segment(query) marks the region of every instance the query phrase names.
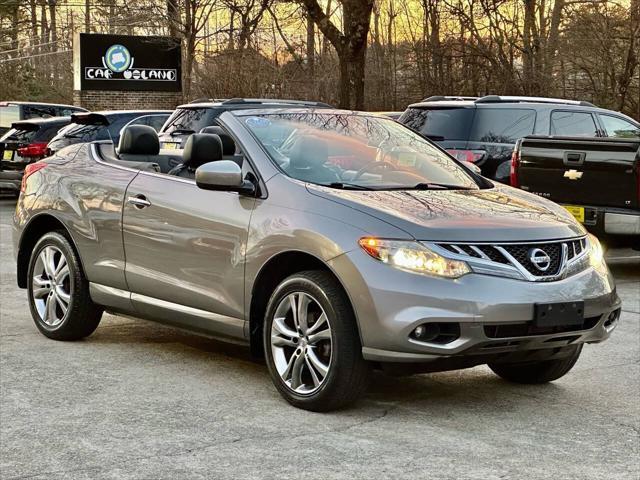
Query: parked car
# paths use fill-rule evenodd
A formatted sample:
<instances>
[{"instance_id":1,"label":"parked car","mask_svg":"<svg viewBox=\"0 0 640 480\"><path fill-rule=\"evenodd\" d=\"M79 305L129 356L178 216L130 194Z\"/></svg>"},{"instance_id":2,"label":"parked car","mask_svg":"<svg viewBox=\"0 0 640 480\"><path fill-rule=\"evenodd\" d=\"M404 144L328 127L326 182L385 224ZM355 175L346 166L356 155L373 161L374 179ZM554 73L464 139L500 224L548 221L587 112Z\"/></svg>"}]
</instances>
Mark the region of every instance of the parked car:
<instances>
[{"instance_id":1,"label":"parked car","mask_svg":"<svg viewBox=\"0 0 640 480\"><path fill-rule=\"evenodd\" d=\"M170 117L171 113L167 113L146 115L135 118L126 124L121 130L121 131L130 125L148 125L158 132L160 131L167 120Z\"/></svg>"},{"instance_id":2,"label":"parked car","mask_svg":"<svg viewBox=\"0 0 640 480\"><path fill-rule=\"evenodd\" d=\"M377 112L377 113L393 119L394 120L398 120L401 116L404 113L401 111L386 111L384 112Z\"/></svg>"},{"instance_id":3,"label":"parked car","mask_svg":"<svg viewBox=\"0 0 640 480\"><path fill-rule=\"evenodd\" d=\"M73 113L87 111L83 108L70 105L33 102L7 101L0 101L0 136L4 135L11 127L14 122L36 118L45 118L65 116L69 116Z\"/></svg>"},{"instance_id":4,"label":"parked car","mask_svg":"<svg viewBox=\"0 0 640 480\"><path fill-rule=\"evenodd\" d=\"M632 235L640 238L640 139L609 138L543 137L530 136L518 141L513 154L511 166L511 184L522 189L561 204L571 212L579 222L595 232L617 235ZM640 248L640 241L635 244Z\"/></svg>"},{"instance_id":5,"label":"parked car","mask_svg":"<svg viewBox=\"0 0 640 480\"><path fill-rule=\"evenodd\" d=\"M220 114L230 110L263 108L308 107L330 107L329 105L319 102L273 99L233 98L231 99L199 99L188 104L178 106L160 132L160 139L161 147L165 149L181 149L186 138L193 133L197 133L208 127L217 125L217 119Z\"/></svg>"},{"instance_id":6,"label":"parked car","mask_svg":"<svg viewBox=\"0 0 640 480\"><path fill-rule=\"evenodd\" d=\"M58 131L70 123L70 117L54 117L49 119L37 118L15 122L11 126L10 130L0 137L0 191L7 190L17 195L19 192L24 168L29 164L48 156L47 143Z\"/></svg>"},{"instance_id":7,"label":"parked car","mask_svg":"<svg viewBox=\"0 0 640 480\"><path fill-rule=\"evenodd\" d=\"M179 167L167 171L156 132L148 126L130 126L123 132L117 151L109 141L76 145L29 167L13 221L18 286L27 289L30 310L38 330L56 340L73 340L89 336L98 326L103 310L143 317L247 344L256 355L264 354L275 388L294 406L315 411L331 410L354 401L364 389L371 367L405 372L451 370L485 364L506 380L523 383L543 383L563 377L575 364L585 343L603 342L617 325L621 304L598 242L565 209L545 199L478 176L418 134L388 118L343 110L281 108L226 111L218 117L217 133L195 133L187 139ZM237 155L225 156L223 142L235 142Z\"/></svg>"},{"instance_id":8,"label":"parked car","mask_svg":"<svg viewBox=\"0 0 640 480\"><path fill-rule=\"evenodd\" d=\"M116 144L120 137L120 132L124 126L130 123L135 124L149 125L148 119L144 118L150 115L170 115L172 111L166 110L123 110L121 111L102 111L72 115L72 123L67 127L59 132L49 143L48 147L51 152L55 152L67 146L84 142L89 142L97 140L111 140Z\"/></svg>"},{"instance_id":9,"label":"parked car","mask_svg":"<svg viewBox=\"0 0 640 480\"><path fill-rule=\"evenodd\" d=\"M400 122L438 143L458 159L477 163L486 177L509 184L510 161L516 141L528 135L543 135L597 137L640 138L640 123L620 113L596 107L588 102L548 98L501 96L492 95L479 98L434 96L409 106L400 118Z\"/></svg>"}]
</instances>

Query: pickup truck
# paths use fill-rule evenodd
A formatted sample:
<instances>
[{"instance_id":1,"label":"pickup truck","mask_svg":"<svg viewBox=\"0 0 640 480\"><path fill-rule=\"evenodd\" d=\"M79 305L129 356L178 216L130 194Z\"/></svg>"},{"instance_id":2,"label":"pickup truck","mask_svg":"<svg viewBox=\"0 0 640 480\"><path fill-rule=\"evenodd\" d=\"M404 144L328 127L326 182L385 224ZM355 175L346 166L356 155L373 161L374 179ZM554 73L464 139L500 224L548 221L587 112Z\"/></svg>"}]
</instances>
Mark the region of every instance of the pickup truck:
<instances>
[{"instance_id":1,"label":"pickup truck","mask_svg":"<svg viewBox=\"0 0 640 480\"><path fill-rule=\"evenodd\" d=\"M640 236L640 139L565 137L541 136L527 136L518 141L512 155L510 177L511 185L551 200L562 205L589 230L600 234Z\"/></svg>"}]
</instances>

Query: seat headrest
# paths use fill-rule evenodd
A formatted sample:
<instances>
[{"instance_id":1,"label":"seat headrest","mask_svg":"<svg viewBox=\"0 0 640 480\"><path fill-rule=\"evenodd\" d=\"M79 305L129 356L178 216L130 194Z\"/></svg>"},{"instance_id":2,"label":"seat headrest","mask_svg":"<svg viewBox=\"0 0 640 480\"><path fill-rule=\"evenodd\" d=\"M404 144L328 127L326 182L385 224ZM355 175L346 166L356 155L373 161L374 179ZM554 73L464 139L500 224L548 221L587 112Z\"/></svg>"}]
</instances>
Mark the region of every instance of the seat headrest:
<instances>
[{"instance_id":1,"label":"seat headrest","mask_svg":"<svg viewBox=\"0 0 640 480\"><path fill-rule=\"evenodd\" d=\"M221 160L223 156L223 148L222 143L218 135L203 133L197 133L189 136L186 141L182 157L184 165L194 170L205 163Z\"/></svg>"},{"instance_id":2,"label":"seat headrest","mask_svg":"<svg viewBox=\"0 0 640 480\"><path fill-rule=\"evenodd\" d=\"M131 125L124 128L121 134L118 145L117 154L157 155L161 149L157 132L152 127L145 125Z\"/></svg>"},{"instance_id":3,"label":"seat headrest","mask_svg":"<svg viewBox=\"0 0 640 480\"><path fill-rule=\"evenodd\" d=\"M289 156L290 158L290 164L292 168L321 168L328 160L328 143L324 140L310 135L305 136L301 136L294 145Z\"/></svg>"},{"instance_id":4,"label":"seat headrest","mask_svg":"<svg viewBox=\"0 0 640 480\"><path fill-rule=\"evenodd\" d=\"M218 126L209 126L201 129L200 133L214 134L219 136L223 146L223 155L234 155L236 148L235 143L232 137L226 133L222 127Z\"/></svg>"}]
</instances>

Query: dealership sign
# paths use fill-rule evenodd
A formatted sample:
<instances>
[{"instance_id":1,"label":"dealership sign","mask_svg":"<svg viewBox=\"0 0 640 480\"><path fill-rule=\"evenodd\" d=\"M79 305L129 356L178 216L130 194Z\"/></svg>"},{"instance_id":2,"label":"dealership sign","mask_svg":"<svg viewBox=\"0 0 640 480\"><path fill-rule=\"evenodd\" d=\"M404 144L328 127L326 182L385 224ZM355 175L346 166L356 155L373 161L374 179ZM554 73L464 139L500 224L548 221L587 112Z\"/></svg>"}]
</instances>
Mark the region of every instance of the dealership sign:
<instances>
[{"instance_id":1,"label":"dealership sign","mask_svg":"<svg viewBox=\"0 0 640 480\"><path fill-rule=\"evenodd\" d=\"M73 55L79 57L79 68L76 67L76 76L80 77L77 83L82 90L181 91L181 57L179 40L167 37L105 35L97 34L80 34L78 39L79 51Z\"/></svg>"}]
</instances>

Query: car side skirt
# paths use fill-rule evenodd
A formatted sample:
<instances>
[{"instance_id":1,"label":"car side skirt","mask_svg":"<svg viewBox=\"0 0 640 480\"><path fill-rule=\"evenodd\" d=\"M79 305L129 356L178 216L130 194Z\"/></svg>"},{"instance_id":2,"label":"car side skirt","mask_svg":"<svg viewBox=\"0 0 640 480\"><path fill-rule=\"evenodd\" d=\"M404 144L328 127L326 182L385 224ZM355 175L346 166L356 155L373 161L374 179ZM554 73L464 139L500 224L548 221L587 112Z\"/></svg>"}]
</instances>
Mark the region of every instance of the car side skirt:
<instances>
[{"instance_id":1,"label":"car side skirt","mask_svg":"<svg viewBox=\"0 0 640 480\"><path fill-rule=\"evenodd\" d=\"M90 294L93 301L98 304L113 312L131 315L149 320L232 342L246 344L247 342L244 334L246 320L230 317L191 307L99 284L91 282L90 287Z\"/></svg>"}]
</instances>

